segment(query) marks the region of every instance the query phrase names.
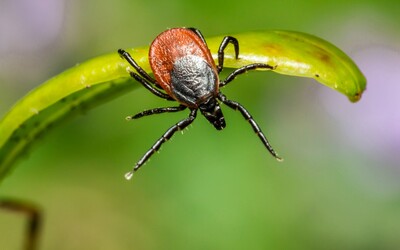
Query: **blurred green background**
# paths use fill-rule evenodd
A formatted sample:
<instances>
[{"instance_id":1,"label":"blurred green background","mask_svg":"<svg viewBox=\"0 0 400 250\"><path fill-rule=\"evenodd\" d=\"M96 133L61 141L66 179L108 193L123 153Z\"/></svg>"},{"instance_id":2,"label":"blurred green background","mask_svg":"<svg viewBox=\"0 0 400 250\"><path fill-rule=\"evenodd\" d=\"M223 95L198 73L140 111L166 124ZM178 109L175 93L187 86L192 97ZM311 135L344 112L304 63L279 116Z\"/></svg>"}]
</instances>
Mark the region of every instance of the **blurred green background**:
<instances>
[{"instance_id":1,"label":"blurred green background","mask_svg":"<svg viewBox=\"0 0 400 250\"><path fill-rule=\"evenodd\" d=\"M0 185L0 196L24 199L40 204L45 216L43 232L40 239L40 249L400 249L400 97L400 2L396 0L366 1L343 0L327 1L227 1L211 0L195 1L173 0L134 1L128 0L103 1L1 0L0 5L0 116L4 115L11 106L31 89L64 70L90 58L122 48L145 45L166 28L184 26L197 27L207 36L256 30L281 29L300 31L313 34L332 42L353 58L367 77L367 91L359 103L352 104L342 95L311 80L263 72L253 72L239 78L222 92L246 106L258 122L276 150L286 160L280 164L271 157L239 113L223 107L227 122L226 130L216 131L201 115L183 136L178 134L128 182L122 177L164 131L177 121L187 116L187 112L155 116L128 123L123 117L151 108L170 105L141 88L66 123L49 133ZM25 220L24 216L0 210L0 249L21 249Z\"/></svg>"}]
</instances>

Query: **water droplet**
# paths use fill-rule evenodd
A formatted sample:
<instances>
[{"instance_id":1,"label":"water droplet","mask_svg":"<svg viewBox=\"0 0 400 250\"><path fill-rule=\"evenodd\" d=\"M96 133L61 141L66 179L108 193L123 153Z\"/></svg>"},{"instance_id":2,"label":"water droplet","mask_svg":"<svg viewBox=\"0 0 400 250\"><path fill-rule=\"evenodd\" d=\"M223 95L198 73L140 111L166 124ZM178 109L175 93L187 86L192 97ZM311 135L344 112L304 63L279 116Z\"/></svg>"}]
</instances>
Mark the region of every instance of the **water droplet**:
<instances>
[{"instance_id":1,"label":"water droplet","mask_svg":"<svg viewBox=\"0 0 400 250\"><path fill-rule=\"evenodd\" d=\"M133 176L133 173L135 172L131 171L125 174L125 178L126 180L130 180Z\"/></svg>"},{"instance_id":2,"label":"water droplet","mask_svg":"<svg viewBox=\"0 0 400 250\"><path fill-rule=\"evenodd\" d=\"M36 108L32 107L31 109L30 107L30 111L35 114L38 115L39 114L39 110Z\"/></svg>"},{"instance_id":3,"label":"water droplet","mask_svg":"<svg viewBox=\"0 0 400 250\"><path fill-rule=\"evenodd\" d=\"M87 79L83 74L82 76L81 74L80 79L81 84L85 84L85 83Z\"/></svg>"}]
</instances>

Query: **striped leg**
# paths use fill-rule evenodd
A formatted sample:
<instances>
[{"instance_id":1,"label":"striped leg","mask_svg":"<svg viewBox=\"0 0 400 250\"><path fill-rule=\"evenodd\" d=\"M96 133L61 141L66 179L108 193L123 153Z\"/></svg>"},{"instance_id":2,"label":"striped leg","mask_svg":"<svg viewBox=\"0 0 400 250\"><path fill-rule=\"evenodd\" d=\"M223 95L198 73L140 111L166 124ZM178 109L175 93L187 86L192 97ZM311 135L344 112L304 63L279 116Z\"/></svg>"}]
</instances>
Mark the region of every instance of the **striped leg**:
<instances>
[{"instance_id":1,"label":"striped leg","mask_svg":"<svg viewBox=\"0 0 400 250\"><path fill-rule=\"evenodd\" d=\"M163 143L167 141L173 136L176 131L182 130L192 123L195 120L197 112L197 109L193 109L190 113L188 118L185 119L177 123L166 131L160 139L156 141L156 142L143 156L136 164L132 170L125 175L125 177L127 180L131 179L133 175L152 155L159 150Z\"/></svg>"},{"instance_id":2,"label":"striped leg","mask_svg":"<svg viewBox=\"0 0 400 250\"><path fill-rule=\"evenodd\" d=\"M138 119L145 116L156 114L166 113L173 112L178 112L183 110L187 108L186 106L182 105L181 105L177 107L170 107L156 108L148 110L143 111L135 115L131 116L127 116L126 119L129 120L134 119Z\"/></svg>"},{"instance_id":3,"label":"striped leg","mask_svg":"<svg viewBox=\"0 0 400 250\"><path fill-rule=\"evenodd\" d=\"M226 36L221 43L218 52L218 63L217 70L219 74L223 69L224 59L224 51L227 46L229 43L233 44L235 52L235 58L238 59L239 53L239 43L237 39L233 37L229 36Z\"/></svg>"},{"instance_id":4,"label":"striped leg","mask_svg":"<svg viewBox=\"0 0 400 250\"><path fill-rule=\"evenodd\" d=\"M150 84L152 84L157 88L161 90L163 90L162 89L156 80L149 75L146 71L141 68L131 56L129 53L119 48L118 52L122 58L123 58L139 73L137 74L134 72L130 72L131 76L142 84L149 90L156 95L168 100L173 100L172 98L156 89ZM157 92L159 93L154 93Z\"/></svg>"},{"instance_id":5,"label":"striped leg","mask_svg":"<svg viewBox=\"0 0 400 250\"><path fill-rule=\"evenodd\" d=\"M230 74L229 74L225 80L220 82L219 87L223 87L224 86L233 80L239 75L247 72L251 70L253 70L261 68L272 70L276 68L277 67L273 67L267 64L259 63L253 63L255 64L250 64L237 69Z\"/></svg>"},{"instance_id":6,"label":"striped leg","mask_svg":"<svg viewBox=\"0 0 400 250\"><path fill-rule=\"evenodd\" d=\"M279 161L282 161L283 159L279 157L275 151L272 147L264 134L259 126L252 117L250 113L240 104L237 102L229 100L226 99L226 96L221 93L219 93L218 99L231 108L235 110L236 110L240 111L244 118L249 122L253 129L269 152Z\"/></svg>"}]
</instances>

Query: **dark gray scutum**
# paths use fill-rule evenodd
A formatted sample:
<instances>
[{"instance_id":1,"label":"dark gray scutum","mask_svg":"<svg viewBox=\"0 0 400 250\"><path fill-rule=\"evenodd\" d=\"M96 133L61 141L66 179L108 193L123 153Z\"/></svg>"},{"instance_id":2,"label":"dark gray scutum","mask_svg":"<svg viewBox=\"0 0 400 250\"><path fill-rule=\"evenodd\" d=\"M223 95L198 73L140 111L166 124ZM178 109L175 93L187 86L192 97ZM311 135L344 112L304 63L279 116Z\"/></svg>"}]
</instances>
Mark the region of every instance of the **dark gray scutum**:
<instances>
[{"instance_id":1,"label":"dark gray scutum","mask_svg":"<svg viewBox=\"0 0 400 250\"><path fill-rule=\"evenodd\" d=\"M209 99L209 97L216 95L216 90L218 82L218 77L207 62L202 58L197 56L189 55L178 59L174 64L171 74L171 88L173 93L179 101L192 107L198 107L198 105Z\"/></svg>"}]
</instances>

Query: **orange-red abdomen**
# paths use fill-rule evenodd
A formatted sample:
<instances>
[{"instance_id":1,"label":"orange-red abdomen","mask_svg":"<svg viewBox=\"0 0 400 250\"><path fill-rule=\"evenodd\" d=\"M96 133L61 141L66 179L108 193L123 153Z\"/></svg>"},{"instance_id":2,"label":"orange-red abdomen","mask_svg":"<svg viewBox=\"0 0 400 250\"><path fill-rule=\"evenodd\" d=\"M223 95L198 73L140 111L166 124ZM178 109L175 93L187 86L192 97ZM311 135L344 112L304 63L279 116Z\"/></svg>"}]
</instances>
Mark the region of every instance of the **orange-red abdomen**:
<instances>
[{"instance_id":1,"label":"orange-red abdomen","mask_svg":"<svg viewBox=\"0 0 400 250\"><path fill-rule=\"evenodd\" d=\"M186 106L194 108L212 96L216 96L218 92L218 85L219 81L218 74L216 67L210 52L206 44L200 36L190 29L184 28L173 28L165 31L155 38L150 47L149 56L149 61L156 80L161 87L172 97Z\"/></svg>"}]
</instances>

